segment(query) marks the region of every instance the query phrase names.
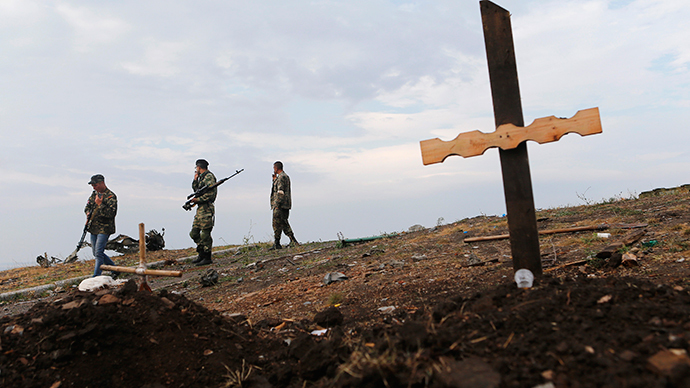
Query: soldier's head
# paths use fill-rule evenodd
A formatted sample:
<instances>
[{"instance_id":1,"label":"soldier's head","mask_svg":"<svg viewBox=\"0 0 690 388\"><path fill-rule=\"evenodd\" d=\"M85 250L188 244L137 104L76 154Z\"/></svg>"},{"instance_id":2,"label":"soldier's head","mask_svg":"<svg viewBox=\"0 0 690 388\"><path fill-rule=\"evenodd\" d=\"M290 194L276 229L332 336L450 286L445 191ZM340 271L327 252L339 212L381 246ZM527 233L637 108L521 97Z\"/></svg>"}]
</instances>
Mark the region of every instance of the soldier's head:
<instances>
[{"instance_id":1,"label":"soldier's head","mask_svg":"<svg viewBox=\"0 0 690 388\"><path fill-rule=\"evenodd\" d=\"M196 169L198 173L200 173L208 170L208 167L209 163L204 159L198 159L196 162Z\"/></svg>"},{"instance_id":2,"label":"soldier's head","mask_svg":"<svg viewBox=\"0 0 690 388\"><path fill-rule=\"evenodd\" d=\"M273 163L274 172L277 174L283 171L283 164L281 161L277 161Z\"/></svg>"},{"instance_id":3,"label":"soldier's head","mask_svg":"<svg viewBox=\"0 0 690 388\"><path fill-rule=\"evenodd\" d=\"M92 186L94 190L100 193L104 192L107 188L105 184L105 180L104 176L100 174L95 174L97 175L93 175L88 183Z\"/></svg>"}]
</instances>

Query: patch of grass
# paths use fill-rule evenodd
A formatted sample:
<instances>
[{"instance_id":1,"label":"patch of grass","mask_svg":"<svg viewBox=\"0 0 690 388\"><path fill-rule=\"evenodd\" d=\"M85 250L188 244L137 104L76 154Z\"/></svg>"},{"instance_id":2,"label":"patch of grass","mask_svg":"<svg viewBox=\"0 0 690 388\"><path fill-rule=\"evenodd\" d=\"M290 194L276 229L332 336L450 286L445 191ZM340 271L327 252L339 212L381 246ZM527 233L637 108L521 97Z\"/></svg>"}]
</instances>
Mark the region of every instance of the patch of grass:
<instances>
[{"instance_id":1,"label":"patch of grass","mask_svg":"<svg viewBox=\"0 0 690 388\"><path fill-rule=\"evenodd\" d=\"M611 209L613 213L617 215L618 216L635 216L644 214L644 211L633 209L618 207L612 207Z\"/></svg>"},{"instance_id":2,"label":"patch of grass","mask_svg":"<svg viewBox=\"0 0 690 388\"><path fill-rule=\"evenodd\" d=\"M331 306L334 305L338 304L343 302L344 297L342 293L335 292L337 293L330 294L327 301L327 305Z\"/></svg>"},{"instance_id":3,"label":"patch of grass","mask_svg":"<svg viewBox=\"0 0 690 388\"><path fill-rule=\"evenodd\" d=\"M236 276L225 276L219 278L219 283L228 282L234 282L239 278Z\"/></svg>"},{"instance_id":4,"label":"patch of grass","mask_svg":"<svg viewBox=\"0 0 690 388\"><path fill-rule=\"evenodd\" d=\"M671 253L675 253L682 252L686 251L690 249L690 241L683 239L681 240L677 239L673 239L669 242L668 247L669 245L668 251Z\"/></svg>"},{"instance_id":5,"label":"patch of grass","mask_svg":"<svg viewBox=\"0 0 690 388\"><path fill-rule=\"evenodd\" d=\"M591 246L594 242L597 242L601 240L601 238L597 236L597 233L593 233L580 237L580 241L583 245L587 246Z\"/></svg>"},{"instance_id":6,"label":"patch of grass","mask_svg":"<svg viewBox=\"0 0 690 388\"><path fill-rule=\"evenodd\" d=\"M595 269L599 269L603 267L605 265L606 261L607 260L595 257L591 257L587 262L587 266L588 265Z\"/></svg>"}]
</instances>

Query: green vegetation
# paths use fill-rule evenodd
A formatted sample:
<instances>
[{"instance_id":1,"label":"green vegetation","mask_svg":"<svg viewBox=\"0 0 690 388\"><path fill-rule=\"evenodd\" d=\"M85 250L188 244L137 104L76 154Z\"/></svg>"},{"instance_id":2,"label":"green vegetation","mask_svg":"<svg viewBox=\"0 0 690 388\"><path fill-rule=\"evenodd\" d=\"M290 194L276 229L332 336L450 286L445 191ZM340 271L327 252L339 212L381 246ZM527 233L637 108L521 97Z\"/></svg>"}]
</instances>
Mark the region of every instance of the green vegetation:
<instances>
[{"instance_id":1,"label":"green vegetation","mask_svg":"<svg viewBox=\"0 0 690 388\"><path fill-rule=\"evenodd\" d=\"M329 296L326 304L332 306L337 304L342 303L342 302L344 298L342 294L337 292L330 295Z\"/></svg>"}]
</instances>

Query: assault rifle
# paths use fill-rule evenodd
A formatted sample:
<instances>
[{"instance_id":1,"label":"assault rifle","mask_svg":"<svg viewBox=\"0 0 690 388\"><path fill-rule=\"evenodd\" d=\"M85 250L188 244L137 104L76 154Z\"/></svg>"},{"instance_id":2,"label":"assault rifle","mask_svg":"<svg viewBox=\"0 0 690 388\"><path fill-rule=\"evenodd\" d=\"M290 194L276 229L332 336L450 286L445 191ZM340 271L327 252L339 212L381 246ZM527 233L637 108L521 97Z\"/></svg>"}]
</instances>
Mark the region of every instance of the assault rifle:
<instances>
[{"instance_id":1,"label":"assault rifle","mask_svg":"<svg viewBox=\"0 0 690 388\"><path fill-rule=\"evenodd\" d=\"M191 210L195 204L193 201L193 199L201 196L211 190L219 186L226 181L237 175L245 170L243 169L237 170L234 174L228 177L222 179L218 181L214 184L209 186L204 186L200 188L195 192L187 196L187 200L182 207L187 211Z\"/></svg>"},{"instance_id":2,"label":"assault rifle","mask_svg":"<svg viewBox=\"0 0 690 388\"><path fill-rule=\"evenodd\" d=\"M64 263L70 263L77 260L78 258L77 254L79 250L83 247L85 243L84 241L89 227L91 223L91 216L93 212L89 213L89 214L83 230L83 233L80 240L77 245L75 251L65 258Z\"/></svg>"}]
</instances>

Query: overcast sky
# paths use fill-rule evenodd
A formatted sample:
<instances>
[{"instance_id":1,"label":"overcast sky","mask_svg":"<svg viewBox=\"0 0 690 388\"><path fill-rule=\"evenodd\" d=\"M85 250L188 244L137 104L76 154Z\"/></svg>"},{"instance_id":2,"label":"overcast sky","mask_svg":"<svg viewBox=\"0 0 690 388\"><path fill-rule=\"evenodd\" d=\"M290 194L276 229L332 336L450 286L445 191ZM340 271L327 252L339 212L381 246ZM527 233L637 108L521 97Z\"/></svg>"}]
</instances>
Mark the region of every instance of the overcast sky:
<instances>
[{"instance_id":1,"label":"overcast sky","mask_svg":"<svg viewBox=\"0 0 690 388\"><path fill-rule=\"evenodd\" d=\"M450 157L442 164L422 166L419 141L436 137L449 141L462 132L495 130L478 1L169 1L58 1L0 0L0 269L33 263L40 253L63 258L73 251L81 234L90 176L99 172L119 198L117 232L137 237L140 221L148 230L165 228L167 248L185 248L194 245L188 236L193 214L180 208L190 191L195 159L205 158L219 180L242 168L246 170L219 188L214 238L216 246L272 239L269 197L273 161L282 160L293 184L293 207L290 220L299 241L335 240L338 231L351 238L405 230L415 224L431 226L481 214L505 214L498 153L494 148L475 158ZM497 3L511 11L525 124L544 116L572 117L578 110L599 106L604 134L584 137L571 133L555 143L528 145L536 208L549 208L636 194L651 189L690 183L688 148L690 141L690 6L686 0L587 1L507 0ZM92 257L85 248L79 257Z\"/></svg>"}]
</instances>

